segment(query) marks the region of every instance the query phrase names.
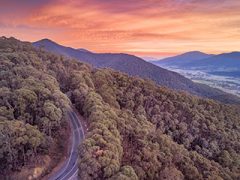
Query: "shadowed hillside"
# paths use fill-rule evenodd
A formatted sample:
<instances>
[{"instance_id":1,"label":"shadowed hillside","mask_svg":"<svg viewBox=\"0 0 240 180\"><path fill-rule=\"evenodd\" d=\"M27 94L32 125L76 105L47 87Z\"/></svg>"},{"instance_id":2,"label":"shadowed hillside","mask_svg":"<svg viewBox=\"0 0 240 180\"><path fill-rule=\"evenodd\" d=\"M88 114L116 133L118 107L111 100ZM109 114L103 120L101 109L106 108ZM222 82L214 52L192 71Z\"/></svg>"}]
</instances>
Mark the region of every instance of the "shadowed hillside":
<instances>
[{"instance_id":1,"label":"shadowed hillside","mask_svg":"<svg viewBox=\"0 0 240 180\"><path fill-rule=\"evenodd\" d=\"M132 75L150 79L156 82L160 85L168 87L173 89L186 91L192 94L213 99L228 103L240 103L240 99L233 95L225 93L220 90L215 89L205 85L195 83L188 79L176 73L159 67L143 60L135 56L126 54L117 54L103 53L103 54L81 51L68 47L61 46L56 43L48 39L44 39L32 44L37 47L43 48L49 51L62 54L66 56L75 58L83 62L86 62L95 66L96 67L106 67L114 69Z\"/></svg>"},{"instance_id":2,"label":"shadowed hillside","mask_svg":"<svg viewBox=\"0 0 240 180\"><path fill-rule=\"evenodd\" d=\"M56 137L63 137L57 133L62 127L63 120L61 115L69 99L76 108L86 119L88 127L86 138L80 146L79 153L79 179L85 179L156 179L163 180L188 179L193 180L200 179L238 179L240 171L240 145L239 141L240 135L239 123L240 111L239 106L228 105L190 95L159 86L152 81L129 76L126 74L108 69L95 69L81 62L35 48L29 43L24 43L12 38L0 38L1 71L0 82L1 86L0 93L0 146L0 163L1 171L18 170L32 158L39 154L48 154L48 148Z\"/></svg>"},{"instance_id":3,"label":"shadowed hillside","mask_svg":"<svg viewBox=\"0 0 240 180\"><path fill-rule=\"evenodd\" d=\"M195 69L211 71L224 71L228 72L235 71L240 71L240 52L235 52L227 53L216 55L212 55L206 54L199 52L189 52L184 54L172 57L167 58L157 61L152 62L152 63L163 66L174 67L185 69Z\"/></svg>"},{"instance_id":4,"label":"shadowed hillside","mask_svg":"<svg viewBox=\"0 0 240 180\"><path fill-rule=\"evenodd\" d=\"M193 52L188 52L183 54L172 57L161 59L163 60L156 61L152 61L152 63L160 65L171 66L178 67L182 66L183 68L186 64L191 63L193 63L199 60L200 60L214 56L214 55L207 54L197 51L191 51Z\"/></svg>"}]
</instances>

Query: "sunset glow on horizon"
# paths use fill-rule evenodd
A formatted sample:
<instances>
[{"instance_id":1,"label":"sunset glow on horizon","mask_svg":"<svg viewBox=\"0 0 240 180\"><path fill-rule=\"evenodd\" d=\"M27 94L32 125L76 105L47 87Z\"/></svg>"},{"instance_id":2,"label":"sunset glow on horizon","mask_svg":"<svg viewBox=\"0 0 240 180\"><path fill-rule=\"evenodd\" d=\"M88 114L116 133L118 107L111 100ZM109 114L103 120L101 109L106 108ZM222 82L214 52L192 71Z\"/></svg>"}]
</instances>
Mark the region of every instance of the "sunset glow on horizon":
<instances>
[{"instance_id":1,"label":"sunset glow on horizon","mask_svg":"<svg viewBox=\"0 0 240 180\"><path fill-rule=\"evenodd\" d=\"M20 2L19 0L0 0L0 36L12 36L25 41L36 41L45 38L47 38L63 45L78 48L84 48L96 52L120 52L134 54L140 56L163 57L170 56L184 52L197 50L209 53L219 53L235 51L240 51L240 1L236 0L136 0L122 1L110 0L106 1L100 0L45 0L39 1L25 0Z\"/></svg>"}]
</instances>

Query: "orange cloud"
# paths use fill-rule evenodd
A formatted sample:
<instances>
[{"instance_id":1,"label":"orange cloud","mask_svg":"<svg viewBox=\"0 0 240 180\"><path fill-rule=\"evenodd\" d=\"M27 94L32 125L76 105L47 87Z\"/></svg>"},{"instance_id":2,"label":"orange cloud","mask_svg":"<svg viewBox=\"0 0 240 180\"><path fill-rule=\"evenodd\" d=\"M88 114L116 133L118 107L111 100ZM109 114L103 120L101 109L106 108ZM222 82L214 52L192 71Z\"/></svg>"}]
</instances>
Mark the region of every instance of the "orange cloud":
<instances>
[{"instance_id":1,"label":"orange cloud","mask_svg":"<svg viewBox=\"0 0 240 180\"><path fill-rule=\"evenodd\" d=\"M0 31L1 35L12 36L25 40L34 41L44 38L49 38L66 45L76 47L83 47L98 52L122 52L133 53L137 55L159 56L169 54L181 53L186 51L197 50L214 53L239 50L240 44L240 34L240 2L233 0L204 0L200 1L196 0L138 0L120 1L110 0L106 1L98 0L83 0L79 1L69 0L46 0L38 2L27 0L20 3L16 0L10 1L0 1Z\"/></svg>"}]
</instances>

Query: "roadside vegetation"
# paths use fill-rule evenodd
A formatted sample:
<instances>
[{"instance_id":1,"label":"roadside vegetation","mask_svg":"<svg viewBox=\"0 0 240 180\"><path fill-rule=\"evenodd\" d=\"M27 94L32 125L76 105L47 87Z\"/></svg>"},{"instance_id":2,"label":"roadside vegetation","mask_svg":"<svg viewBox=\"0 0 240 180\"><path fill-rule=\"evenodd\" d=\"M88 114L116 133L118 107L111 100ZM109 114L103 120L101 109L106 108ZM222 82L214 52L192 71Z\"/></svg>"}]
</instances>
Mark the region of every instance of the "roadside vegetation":
<instances>
[{"instance_id":1,"label":"roadside vegetation","mask_svg":"<svg viewBox=\"0 0 240 180\"><path fill-rule=\"evenodd\" d=\"M0 44L1 73L0 80L0 139L0 169L19 169L30 158L42 153L48 153L48 148L56 137L57 133L64 122L64 112L71 102L82 115L87 119L88 129L87 136L79 148L79 179L223 179L238 179L240 172L240 145L239 141L240 135L240 107L236 105L228 105L190 95L184 92L180 93L157 85L149 80L145 80L108 69L95 69L88 65L62 56L52 54L40 49L33 48L30 43L23 43L13 38L7 39L1 37Z\"/></svg>"}]
</instances>

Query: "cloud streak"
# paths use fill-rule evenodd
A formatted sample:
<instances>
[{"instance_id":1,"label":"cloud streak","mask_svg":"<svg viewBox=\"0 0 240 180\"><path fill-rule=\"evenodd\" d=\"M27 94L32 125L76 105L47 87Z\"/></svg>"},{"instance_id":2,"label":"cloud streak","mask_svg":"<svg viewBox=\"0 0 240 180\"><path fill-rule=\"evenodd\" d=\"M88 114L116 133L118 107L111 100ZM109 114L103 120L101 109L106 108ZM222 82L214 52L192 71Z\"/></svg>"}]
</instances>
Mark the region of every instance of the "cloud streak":
<instances>
[{"instance_id":1,"label":"cloud streak","mask_svg":"<svg viewBox=\"0 0 240 180\"><path fill-rule=\"evenodd\" d=\"M162 54L171 54L194 50L200 50L212 53L217 52L234 51L237 46L240 47L240 41L236 42L240 37L239 33L240 29L240 2L236 0L138 0L120 1L110 0L106 1L98 0L82 0L78 1L74 0L50 0L37 1L25 0L20 3L16 0L10 1L0 1L0 33L3 35L16 36L25 40L32 41L47 37L69 46L82 47L99 52L126 52L144 55L152 55L159 56Z\"/></svg>"}]
</instances>

